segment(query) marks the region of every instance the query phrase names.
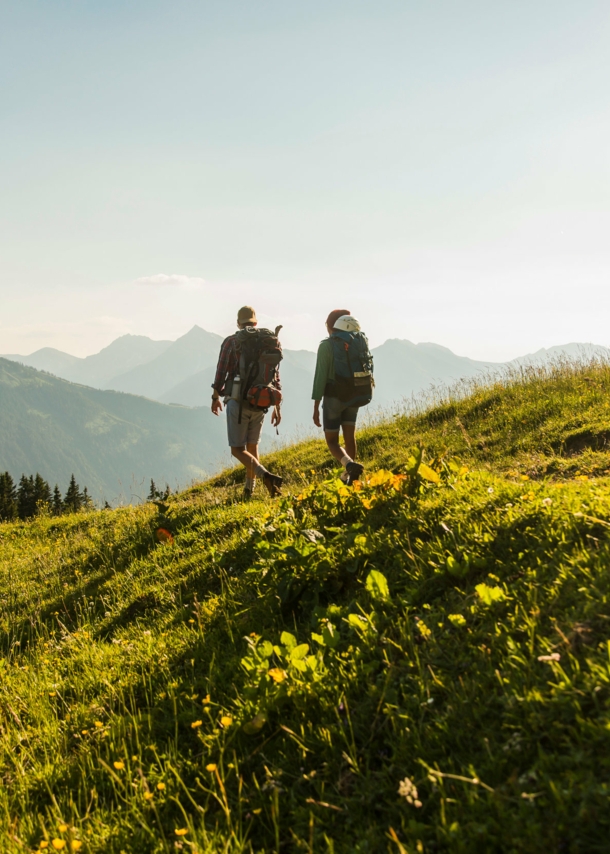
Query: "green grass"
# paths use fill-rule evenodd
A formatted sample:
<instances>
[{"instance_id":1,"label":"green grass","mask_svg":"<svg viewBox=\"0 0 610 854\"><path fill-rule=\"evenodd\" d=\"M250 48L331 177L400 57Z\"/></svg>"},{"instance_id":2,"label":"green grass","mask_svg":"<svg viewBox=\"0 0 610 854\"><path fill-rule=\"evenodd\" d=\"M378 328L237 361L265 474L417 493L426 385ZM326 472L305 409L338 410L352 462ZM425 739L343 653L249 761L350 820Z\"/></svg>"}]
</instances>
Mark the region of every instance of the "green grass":
<instances>
[{"instance_id":1,"label":"green grass","mask_svg":"<svg viewBox=\"0 0 610 854\"><path fill-rule=\"evenodd\" d=\"M370 480L354 491L341 486L323 444L312 441L272 454L267 465L287 477L286 498L241 503L238 470L173 497L165 519L150 505L0 526L0 613L3 659L0 667L1 851L22 852L65 842L64 851L117 852L399 852L606 852L610 835L610 452L610 367L595 363L513 375L484 387L472 386L363 430L360 446ZM153 535L160 522L174 530L174 544L159 545ZM427 465L418 466L419 445Z\"/></svg>"}]
</instances>

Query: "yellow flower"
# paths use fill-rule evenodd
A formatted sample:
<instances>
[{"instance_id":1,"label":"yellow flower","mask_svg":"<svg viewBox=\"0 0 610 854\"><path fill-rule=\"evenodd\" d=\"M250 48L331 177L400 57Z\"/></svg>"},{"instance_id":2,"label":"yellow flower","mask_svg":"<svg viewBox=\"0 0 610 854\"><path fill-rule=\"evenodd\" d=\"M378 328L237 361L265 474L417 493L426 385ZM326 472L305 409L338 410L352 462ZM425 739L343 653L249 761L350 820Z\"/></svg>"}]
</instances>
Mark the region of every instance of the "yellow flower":
<instances>
[{"instance_id":1,"label":"yellow flower","mask_svg":"<svg viewBox=\"0 0 610 854\"><path fill-rule=\"evenodd\" d=\"M138 760L138 756L136 755L132 755L132 761L134 761L134 762Z\"/></svg>"},{"instance_id":2,"label":"yellow flower","mask_svg":"<svg viewBox=\"0 0 610 854\"><path fill-rule=\"evenodd\" d=\"M232 717L225 715L223 715L220 720L220 724L224 727L226 727L230 726L233 722L233 721Z\"/></svg>"},{"instance_id":3,"label":"yellow flower","mask_svg":"<svg viewBox=\"0 0 610 854\"><path fill-rule=\"evenodd\" d=\"M95 721L94 724L96 728L100 728L103 727L103 722L99 721Z\"/></svg>"},{"instance_id":4,"label":"yellow flower","mask_svg":"<svg viewBox=\"0 0 610 854\"><path fill-rule=\"evenodd\" d=\"M179 829L175 829L175 834L178 836L184 836L188 833L188 829L184 828L177 828Z\"/></svg>"},{"instance_id":5,"label":"yellow flower","mask_svg":"<svg viewBox=\"0 0 610 854\"><path fill-rule=\"evenodd\" d=\"M205 705L206 705L210 704L211 700L210 701L210 696L209 694L203 699L202 703Z\"/></svg>"},{"instance_id":6,"label":"yellow flower","mask_svg":"<svg viewBox=\"0 0 610 854\"><path fill-rule=\"evenodd\" d=\"M206 765L206 770L209 772L215 772L217 769L217 764L213 763L208 763L210 764Z\"/></svg>"},{"instance_id":7,"label":"yellow flower","mask_svg":"<svg viewBox=\"0 0 610 854\"><path fill-rule=\"evenodd\" d=\"M87 735L89 731L90 730L85 729L81 731L82 736L83 735Z\"/></svg>"},{"instance_id":8,"label":"yellow flower","mask_svg":"<svg viewBox=\"0 0 610 854\"><path fill-rule=\"evenodd\" d=\"M145 792L144 795L145 800L149 800L153 799L154 796L153 793L149 792Z\"/></svg>"},{"instance_id":9,"label":"yellow flower","mask_svg":"<svg viewBox=\"0 0 610 854\"><path fill-rule=\"evenodd\" d=\"M258 815L262 812L262 808L258 808L253 810L252 811L254 815Z\"/></svg>"},{"instance_id":10,"label":"yellow flower","mask_svg":"<svg viewBox=\"0 0 610 854\"><path fill-rule=\"evenodd\" d=\"M66 845L65 841L57 838L56 838L52 840L52 847L56 850L62 850L65 846Z\"/></svg>"},{"instance_id":11,"label":"yellow flower","mask_svg":"<svg viewBox=\"0 0 610 854\"><path fill-rule=\"evenodd\" d=\"M201 726L202 726L202 720L197 720L193 722L192 721L191 726L194 730L195 729Z\"/></svg>"},{"instance_id":12,"label":"yellow flower","mask_svg":"<svg viewBox=\"0 0 610 854\"><path fill-rule=\"evenodd\" d=\"M58 830L63 833L64 832L68 830L68 826L64 823L58 825Z\"/></svg>"},{"instance_id":13,"label":"yellow flower","mask_svg":"<svg viewBox=\"0 0 610 854\"><path fill-rule=\"evenodd\" d=\"M41 840L39 844L39 848L41 849L45 849L47 848L49 844L47 840Z\"/></svg>"},{"instance_id":14,"label":"yellow flower","mask_svg":"<svg viewBox=\"0 0 610 854\"><path fill-rule=\"evenodd\" d=\"M274 682L279 683L283 682L286 679L287 675L285 671L281 669L276 667L269 670L268 674Z\"/></svg>"},{"instance_id":15,"label":"yellow flower","mask_svg":"<svg viewBox=\"0 0 610 854\"><path fill-rule=\"evenodd\" d=\"M371 509L373 505L373 501L369 499L362 499L362 504L365 508L365 509L369 510Z\"/></svg>"},{"instance_id":16,"label":"yellow flower","mask_svg":"<svg viewBox=\"0 0 610 854\"><path fill-rule=\"evenodd\" d=\"M166 789L166 784L162 782L161 782L157 784L157 789L160 791L162 791Z\"/></svg>"},{"instance_id":17,"label":"yellow flower","mask_svg":"<svg viewBox=\"0 0 610 854\"><path fill-rule=\"evenodd\" d=\"M114 761L113 765L116 770L121 770L125 768L125 763L122 761Z\"/></svg>"},{"instance_id":18,"label":"yellow flower","mask_svg":"<svg viewBox=\"0 0 610 854\"><path fill-rule=\"evenodd\" d=\"M80 850L82 847L82 842L79 840L72 840L72 850L75 851Z\"/></svg>"}]
</instances>

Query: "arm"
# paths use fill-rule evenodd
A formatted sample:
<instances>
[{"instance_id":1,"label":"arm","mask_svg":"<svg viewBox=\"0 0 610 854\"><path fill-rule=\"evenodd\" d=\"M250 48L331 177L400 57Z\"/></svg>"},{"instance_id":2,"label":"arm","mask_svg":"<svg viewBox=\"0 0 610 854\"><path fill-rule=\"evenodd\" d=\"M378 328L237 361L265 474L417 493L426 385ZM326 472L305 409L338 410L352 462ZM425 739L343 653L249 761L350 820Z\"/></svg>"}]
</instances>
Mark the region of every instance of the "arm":
<instances>
[{"instance_id":1,"label":"arm","mask_svg":"<svg viewBox=\"0 0 610 854\"><path fill-rule=\"evenodd\" d=\"M329 340L327 339L320 343L318 350L312 394L312 398L314 402L313 420L315 425L321 427L319 407L320 401L324 395L325 388L328 381L334 378L334 365L332 353L332 346Z\"/></svg>"},{"instance_id":2,"label":"arm","mask_svg":"<svg viewBox=\"0 0 610 854\"><path fill-rule=\"evenodd\" d=\"M222 410L222 404L220 397L224 390L227 377L230 369L233 352L233 336L224 340L221 346L215 377L212 387L213 391L212 396L212 412L217 416Z\"/></svg>"}]
</instances>

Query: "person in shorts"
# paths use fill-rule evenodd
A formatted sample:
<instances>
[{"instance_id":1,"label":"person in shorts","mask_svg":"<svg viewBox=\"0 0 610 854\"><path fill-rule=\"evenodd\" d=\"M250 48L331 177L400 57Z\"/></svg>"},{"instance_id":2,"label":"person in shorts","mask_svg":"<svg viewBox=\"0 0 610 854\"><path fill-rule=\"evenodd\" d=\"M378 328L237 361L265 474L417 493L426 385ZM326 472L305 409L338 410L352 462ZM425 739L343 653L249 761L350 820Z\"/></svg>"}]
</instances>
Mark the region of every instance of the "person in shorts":
<instances>
[{"instance_id":1,"label":"person in shorts","mask_svg":"<svg viewBox=\"0 0 610 854\"><path fill-rule=\"evenodd\" d=\"M265 413L263 409L251 407L246 400L241 403L241 420L240 416L240 401L225 395L225 390L228 383L232 383L239 371L239 356L236 349L236 334L226 337L222 344L214 381L211 410L217 416L223 409L221 398L224 396L227 421L228 440L232 455L246 466L246 476L244 498L251 498L255 488L257 475L261 478L272 497L281 493L282 478L267 471L259 459L259 444ZM238 311L237 324L239 329L257 325L256 313L252 307L244 306ZM273 426L279 425L281 418L280 406L276 405L273 410L271 420ZM280 390L279 372L273 383Z\"/></svg>"},{"instance_id":2,"label":"person in shorts","mask_svg":"<svg viewBox=\"0 0 610 854\"><path fill-rule=\"evenodd\" d=\"M337 397L329 396L326 392L327 384L335 379L333 349L330 339L338 319L352 314L347 310L338 309L331 312L326 321L326 325L329 337L321 342L318 349L312 396L314 401L313 422L318 427L323 426L326 442L331 454L345 468L340 478L349 485L360 478L364 467L356 462L357 446L355 432L359 406L346 404ZM323 401L323 416L321 422L320 415L320 401ZM343 434L344 448L339 442L339 432Z\"/></svg>"}]
</instances>

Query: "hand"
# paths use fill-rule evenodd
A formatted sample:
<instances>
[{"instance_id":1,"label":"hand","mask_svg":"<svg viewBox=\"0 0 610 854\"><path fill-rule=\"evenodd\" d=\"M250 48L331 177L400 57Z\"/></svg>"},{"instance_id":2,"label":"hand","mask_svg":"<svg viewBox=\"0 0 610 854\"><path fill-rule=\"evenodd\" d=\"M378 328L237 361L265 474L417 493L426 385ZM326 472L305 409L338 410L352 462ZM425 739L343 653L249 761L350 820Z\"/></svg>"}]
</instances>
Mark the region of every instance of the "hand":
<instances>
[{"instance_id":1,"label":"hand","mask_svg":"<svg viewBox=\"0 0 610 854\"><path fill-rule=\"evenodd\" d=\"M211 410L213 414L218 416L221 411L222 411L223 407L220 398L213 398L212 401Z\"/></svg>"},{"instance_id":2,"label":"hand","mask_svg":"<svg viewBox=\"0 0 610 854\"><path fill-rule=\"evenodd\" d=\"M321 427L320 413L319 406L319 401L315 401L314 405L313 418L314 423L316 427Z\"/></svg>"},{"instance_id":3,"label":"hand","mask_svg":"<svg viewBox=\"0 0 610 854\"><path fill-rule=\"evenodd\" d=\"M275 406L271 418L271 422L272 426L278 426L282 420L281 411L279 406Z\"/></svg>"}]
</instances>

